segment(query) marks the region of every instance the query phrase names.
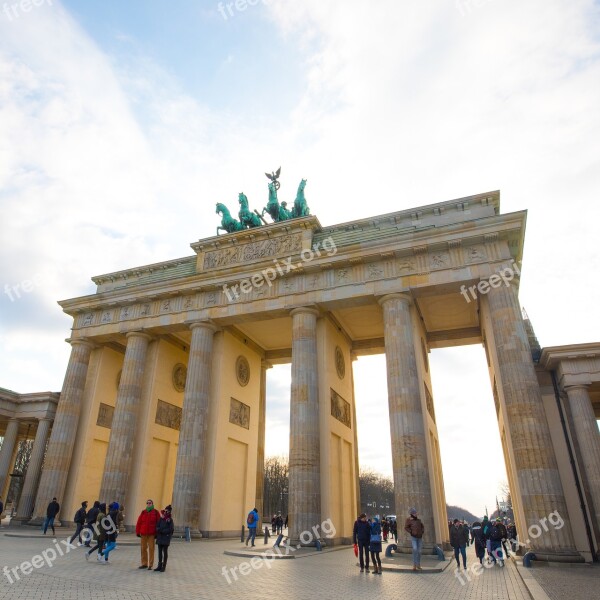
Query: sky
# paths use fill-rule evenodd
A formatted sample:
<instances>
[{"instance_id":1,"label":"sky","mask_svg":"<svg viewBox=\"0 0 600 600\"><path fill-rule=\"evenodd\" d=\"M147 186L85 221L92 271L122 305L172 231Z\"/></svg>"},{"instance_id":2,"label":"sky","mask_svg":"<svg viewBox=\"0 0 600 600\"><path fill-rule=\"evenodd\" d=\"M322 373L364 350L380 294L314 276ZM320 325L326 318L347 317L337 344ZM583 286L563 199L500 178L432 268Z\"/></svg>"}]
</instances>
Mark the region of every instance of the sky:
<instances>
[{"instance_id":1,"label":"sky","mask_svg":"<svg viewBox=\"0 0 600 600\"><path fill-rule=\"evenodd\" d=\"M215 201L233 205L242 189L252 206L266 201L264 172L282 166L282 193L292 194L301 178L307 178L307 201L323 226L499 189L502 212L528 210L520 295L543 346L599 341L598 230L600 177L600 5L590 0L429 0L418 2L339 0L255 0L233 4L199 0L160 2L152 0L38 0L31 2L0 3L0 386L20 392L60 390L68 358L70 319L55 302L95 292L91 276L192 254L189 244L216 232ZM494 504L499 482L506 480L499 438L482 441L474 434L496 418L481 346L434 350L430 356L447 501L479 514ZM360 464L392 474L384 358L360 357L355 367ZM267 453L286 453L289 422L289 366L280 366L269 372ZM20 295L5 293L20 283Z\"/></svg>"}]
</instances>

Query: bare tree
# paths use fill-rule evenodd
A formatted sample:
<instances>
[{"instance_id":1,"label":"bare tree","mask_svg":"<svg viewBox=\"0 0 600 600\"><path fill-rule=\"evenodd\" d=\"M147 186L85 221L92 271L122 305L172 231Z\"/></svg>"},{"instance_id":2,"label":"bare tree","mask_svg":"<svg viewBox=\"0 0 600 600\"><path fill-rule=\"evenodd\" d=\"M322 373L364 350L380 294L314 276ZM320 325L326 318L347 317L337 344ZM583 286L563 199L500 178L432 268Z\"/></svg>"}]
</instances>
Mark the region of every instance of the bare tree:
<instances>
[{"instance_id":1,"label":"bare tree","mask_svg":"<svg viewBox=\"0 0 600 600\"><path fill-rule=\"evenodd\" d=\"M391 477L385 476L369 468L360 470L359 480L361 504L361 511L370 514L379 514L384 515L391 514L395 514L394 493L394 487Z\"/></svg>"},{"instance_id":2,"label":"bare tree","mask_svg":"<svg viewBox=\"0 0 600 600\"><path fill-rule=\"evenodd\" d=\"M287 456L272 456L265 459L264 482L264 510L265 514L262 517L264 521L269 522L272 516L280 511L284 519L288 512L289 472L289 462Z\"/></svg>"}]
</instances>

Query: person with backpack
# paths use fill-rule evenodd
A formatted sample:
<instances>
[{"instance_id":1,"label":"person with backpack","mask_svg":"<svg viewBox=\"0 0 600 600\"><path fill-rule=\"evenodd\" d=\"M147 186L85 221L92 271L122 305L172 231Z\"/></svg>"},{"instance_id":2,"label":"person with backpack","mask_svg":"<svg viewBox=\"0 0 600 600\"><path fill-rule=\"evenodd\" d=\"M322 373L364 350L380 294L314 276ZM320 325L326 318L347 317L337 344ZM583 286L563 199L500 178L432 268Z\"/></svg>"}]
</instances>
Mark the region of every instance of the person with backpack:
<instances>
[{"instance_id":1,"label":"person with backpack","mask_svg":"<svg viewBox=\"0 0 600 600\"><path fill-rule=\"evenodd\" d=\"M501 567L504 566L504 563L502 551L502 540L507 537L506 529L499 516L490 526L489 534L491 549L491 554L492 562L494 563L498 562Z\"/></svg>"},{"instance_id":2,"label":"person with backpack","mask_svg":"<svg viewBox=\"0 0 600 600\"><path fill-rule=\"evenodd\" d=\"M246 540L246 545L247 547L250 540L253 548L255 545L255 540L258 522L259 520L259 515L256 507L249 512L247 516L248 536Z\"/></svg>"},{"instance_id":3,"label":"person with backpack","mask_svg":"<svg viewBox=\"0 0 600 600\"><path fill-rule=\"evenodd\" d=\"M106 510L106 503L100 503L96 518L97 527L94 530L94 539L96 543L90 550L85 553L85 559L88 560L92 553L97 549L97 560L100 562L105 563L102 554L102 549L106 540L106 530L105 526Z\"/></svg>"},{"instance_id":4,"label":"person with backpack","mask_svg":"<svg viewBox=\"0 0 600 600\"><path fill-rule=\"evenodd\" d=\"M462 557L464 570L467 570L466 561L466 546L468 539L468 528L461 524L458 519L454 519L453 526L450 532L450 544L454 549L454 553L458 570L460 567L459 552Z\"/></svg>"},{"instance_id":5,"label":"person with backpack","mask_svg":"<svg viewBox=\"0 0 600 600\"><path fill-rule=\"evenodd\" d=\"M172 506L168 505L161 513L161 518L158 523L157 528L158 561L158 567L153 571L160 572L165 572L168 559L168 551L174 531L174 523L171 516Z\"/></svg>"},{"instance_id":6,"label":"person with backpack","mask_svg":"<svg viewBox=\"0 0 600 600\"><path fill-rule=\"evenodd\" d=\"M81 507L75 514L74 518L74 522L76 525L76 531L70 539L70 544L72 544L74 539L77 537L80 545L82 545L81 532L84 527L86 522L87 509L88 501L81 502Z\"/></svg>"},{"instance_id":7,"label":"person with backpack","mask_svg":"<svg viewBox=\"0 0 600 600\"><path fill-rule=\"evenodd\" d=\"M85 538L84 546L89 548L91 541L94 537L93 525L95 524L97 516L99 512L100 508L100 501L96 500L92 508L87 513L86 518L85 516L86 530L87 530L84 536Z\"/></svg>"},{"instance_id":8,"label":"person with backpack","mask_svg":"<svg viewBox=\"0 0 600 600\"><path fill-rule=\"evenodd\" d=\"M141 538L141 565L137 568L142 569L152 570L154 560L155 546L156 528L161 516L158 510L154 509L154 502L150 499L146 501L146 508L139 515L136 525L136 533L137 537Z\"/></svg>"},{"instance_id":9,"label":"person with backpack","mask_svg":"<svg viewBox=\"0 0 600 600\"><path fill-rule=\"evenodd\" d=\"M488 515L484 515L482 522L482 530L485 541L486 550L488 555L487 562L490 563L491 561L491 545L490 534L491 524L488 519Z\"/></svg>"},{"instance_id":10,"label":"person with backpack","mask_svg":"<svg viewBox=\"0 0 600 600\"><path fill-rule=\"evenodd\" d=\"M109 526L105 528L106 537L105 540L106 544L104 550L100 550L100 555L104 557L104 563L108 564L109 553L116 548L116 541L118 534L118 525L117 527L119 505L116 501L109 505L108 522Z\"/></svg>"},{"instance_id":11,"label":"person with backpack","mask_svg":"<svg viewBox=\"0 0 600 600\"><path fill-rule=\"evenodd\" d=\"M375 516L370 527L370 543L369 548L374 570L370 573L382 575L380 553L382 550L382 529L377 516Z\"/></svg>"},{"instance_id":12,"label":"person with backpack","mask_svg":"<svg viewBox=\"0 0 600 600\"><path fill-rule=\"evenodd\" d=\"M483 564L483 558L485 557L486 547L486 540L483 531L482 525L479 521L475 521L471 528L471 542L474 543L476 556L479 560L480 564Z\"/></svg>"},{"instance_id":13,"label":"person with backpack","mask_svg":"<svg viewBox=\"0 0 600 600\"><path fill-rule=\"evenodd\" d=\"M359 516L354 525L353 532L353 543L357 546L360 565L360 572L369 571L369 554L371 529L370 525L367 521L367 515L363 513L359 515Z\"/></svg>"}]
</instances>

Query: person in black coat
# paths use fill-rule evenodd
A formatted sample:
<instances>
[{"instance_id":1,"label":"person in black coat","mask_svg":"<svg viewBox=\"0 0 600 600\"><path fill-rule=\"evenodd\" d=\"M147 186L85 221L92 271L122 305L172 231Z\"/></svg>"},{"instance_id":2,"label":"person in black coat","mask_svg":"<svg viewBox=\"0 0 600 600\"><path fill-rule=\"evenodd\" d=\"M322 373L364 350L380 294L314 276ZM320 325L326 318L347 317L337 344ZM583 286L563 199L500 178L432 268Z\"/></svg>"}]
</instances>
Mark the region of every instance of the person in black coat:
<instances>
[{"instance_id":1,"label":"person in black coat","mask_svg":"<svg viewBox=\"0 0 600 600\"><path fill-rule=\"evenodd\" d=\"M158 565L156 569L153 570L156 572L163 572L165 571L168 559L168 550L174 531L174 524L171 516L172 506L168 505L161 513L161 516L156 527L156 539L158 547Z\"/></svg>"},{"instance_id":2,"label":"person in black coat","mask_svg":"<svg viewBox=\"0 0 600 600\"><path fill-rule=\"evenodd\" d=\"M377 516L375 516L370 527L370 543L369 547L374 570L370 573L382 575L382 571L380 553L382 550L382 534L381 536L382 529Z\"/></svg>"},{"instance_id":3,"label":"person in black coat","mask_svg":"<svg viewBox=\"0 0 600 600\"><path fill-rule=\"evenodd\" d=\"M43 534L46 535L48 527L50 526L54 536L55 532L54 521L60 510L60 506L55 496L47 507L47 513L46 518L44 522L43 529Z\"/></svg>"},{"instance_id":4,"label":"person in black coat","mask_svg":"<svg viewBox=\"0 0 600 600\"><path fill-rule=\"evenodd\" d=\"M365 561L366 563L366 570L369 571L369 555L370 533L370 525L367 521L366 513L362 513L358 518L354 525L353 534L353 544L357 544L358 548L360 564L360 571L364 573L365 567Z\"/></svg>"},{"instance_id":5,"label":"person in black coat","mask_svg":"<svg viewBox=\"0 0 600 600\"><path fill-rule=\"evenodd\" d=\"M485 557L486 547L486 538L484 534L482 523L476 520L472 525L471 530L471 542L475 544L475 552L478 559L481 564L483 563L483 558Z\"/></svg>"},{"instance_id":6,"label":"person in black coat","mask_svg":"<svg viewBox=\"0 0 600 600\"><path fill-rule=\"evenodd\" d=\"M97 516L100 510L100 501L96 500L92 508L87 512L85 520L87 530L84 534L85 540L84 544L86 547L90 547L91 540L93 539L94 535L93 527L96 521Z\"/></svg>"},{"instance_id":7,"label":"person in black coat","mask_svg":"<svg viewBox=\"0 0 600 600\"><path fill-rule=\"evenodd\" d=\"M76 525L76 531L70 539L71 545L77 536L80 544L82 543L81 532L84 527L86 522L87 508L88 503L85 501L81 503L81 507L76 513L74 518L74 522Z\"/></svg>"}]
</instances>

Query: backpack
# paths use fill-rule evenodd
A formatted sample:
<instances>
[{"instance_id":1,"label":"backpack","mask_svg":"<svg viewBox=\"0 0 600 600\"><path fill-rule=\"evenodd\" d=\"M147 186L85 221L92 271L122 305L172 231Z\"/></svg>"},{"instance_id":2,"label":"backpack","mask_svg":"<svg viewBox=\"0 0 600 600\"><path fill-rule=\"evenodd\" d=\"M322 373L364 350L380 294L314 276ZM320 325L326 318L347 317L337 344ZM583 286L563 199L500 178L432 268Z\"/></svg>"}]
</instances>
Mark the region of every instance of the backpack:
<instances>
[{"instance_id":1,"label":"backpack","mask_svg":"<svg viewBox=\"0 0 600 600\"><path fill-rule=\"evenodd\" d=\"M491 526L489 532L489 536L491 540L496 541L501 541L505 535L504 526L498 523Z\"/></svg>"},{"instance_id":2,"label":"backpack","mask_svg":"<svg viewBox=\"0 0 600 600\"><path fill-rule=\"evenodd\" d=\"M253 511L251 511L248 515L247 520L247 524L249 525L254 523L255 521L255 516Z\"/></svg>"},{"instance_id":3,"label":"backpack","mask_svg":"<svg viewBox=\"0 0 600 600\"><path fill-rule=\"evenodd\" d=\"M80 508L75 514L73 521L78 524L83 524L84 522L84 520L82 512L82 508Z\"/></svg>"}]
</instances>

